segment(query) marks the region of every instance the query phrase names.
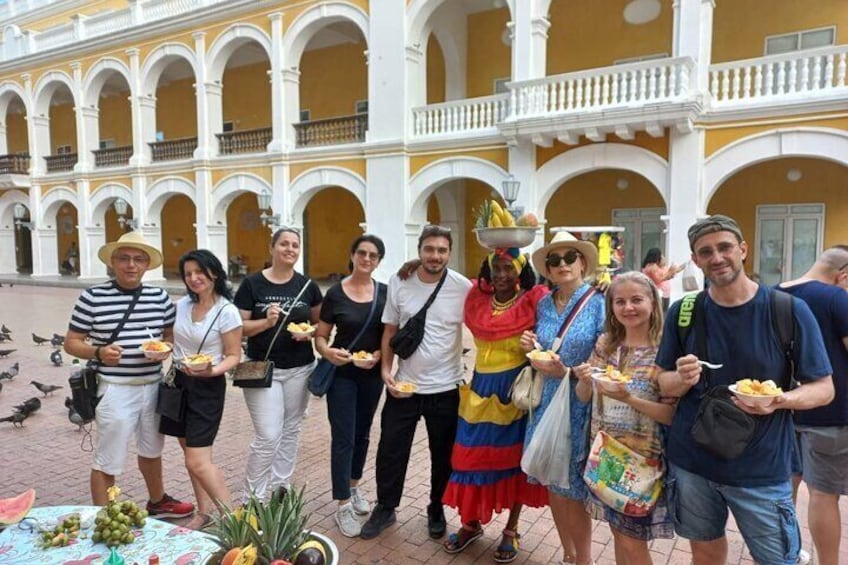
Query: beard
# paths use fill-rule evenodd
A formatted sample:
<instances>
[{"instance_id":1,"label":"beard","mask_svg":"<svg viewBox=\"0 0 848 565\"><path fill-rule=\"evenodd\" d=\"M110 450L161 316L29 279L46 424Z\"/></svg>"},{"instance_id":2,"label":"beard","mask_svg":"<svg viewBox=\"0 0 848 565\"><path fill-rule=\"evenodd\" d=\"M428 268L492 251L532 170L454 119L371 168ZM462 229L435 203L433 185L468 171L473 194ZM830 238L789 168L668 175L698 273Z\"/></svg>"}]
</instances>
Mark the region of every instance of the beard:
<instances>
[{"instance_id":1,"label":"beard","mask_svg":"<svg viewBox=\"0 0 848 565\"><path fill-rule=\"evenodd\" d=\"M435 275L441 273L446 267L446 263L430 263L424 262L426 263L422 263L422 267L428 274Z\"/></svg>"},{"instance_id":2,"label":"beard","mask_svg":"<svg viewBox=\"0 0 848 565\"><path fill-rule=\"evenodd\" d=\"M736 267L734 265L730 265L730 272L717 276L711 275L707 277L711 284L717 287L723 287L731 285L738 279L742 272L742 266Z\"/></svg>"}]
</instances>

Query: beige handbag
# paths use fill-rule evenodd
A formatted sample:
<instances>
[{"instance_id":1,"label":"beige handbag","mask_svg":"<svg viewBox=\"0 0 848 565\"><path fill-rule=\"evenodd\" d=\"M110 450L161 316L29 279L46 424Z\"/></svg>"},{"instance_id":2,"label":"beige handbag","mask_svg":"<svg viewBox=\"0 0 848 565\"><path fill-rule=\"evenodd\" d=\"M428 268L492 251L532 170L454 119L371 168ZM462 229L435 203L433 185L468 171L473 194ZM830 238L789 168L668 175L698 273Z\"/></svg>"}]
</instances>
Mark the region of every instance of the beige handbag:
<instances>
[{"instance_id":1,"label":"beige handbag","mask_svg":"<svg viewBox=\"0 0 848 565\"><path fill-rule=\"evenodd\" d=\"M536 374L534 369L528 365L523 368L514 381L510 389L510 395L512 403L520 410L528 411L538 407L541 401L543 380L541 376Z\"/></svg>"}]
</instances>

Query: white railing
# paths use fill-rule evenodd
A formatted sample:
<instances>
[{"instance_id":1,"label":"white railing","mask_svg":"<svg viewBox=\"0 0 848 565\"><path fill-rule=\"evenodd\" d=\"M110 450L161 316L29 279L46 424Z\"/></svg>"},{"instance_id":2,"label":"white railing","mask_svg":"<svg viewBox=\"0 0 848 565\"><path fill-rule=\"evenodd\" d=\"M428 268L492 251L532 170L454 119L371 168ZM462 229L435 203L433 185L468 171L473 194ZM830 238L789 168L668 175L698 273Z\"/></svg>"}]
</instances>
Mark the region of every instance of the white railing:
<instances>
[{"instance_id":1,"label":"white railing","mask_svg":"<svg viewBox=\"0 0 848 565\"><path fill-rule=\"evenodd\" d=\"M744 100L748 101L765 100L773 101L777 97L794 97L798 95L825 94L837 88L846 88L846 66L848 54L848 45L840 45L718 64L710 66L710 91L713 103L718 105Z\"/></svg>"},{"instance_id":2,"label":"white railing","mask_svg":"<svg viewBox=\"0 0 848 565\"><path fill-rule=\"evenodd\" d=\"M474 98L429 105L413 109L413 136L425 136L474 132L487 129L492 129L506 117L508 108L508 94L497 95Z\"/></svg>"},{"instance_id":3,"label":"white railing","mask_svg":"<svg viewBox=\"0 0 848 565\"><path fill-rule=\"evenodd\" d=\"M129 10L122 10L115 12L107 12L93 16L85 20L84 25L85 33L86 37L94 37L114 32L121 29L132 26L132 16Z\"/></svg>"},{"instance_id":4,"label":"white railing","mask_svg":"<svg viewBox=\"0 0 848 565\"><path fill-rule=\"evenodd\" d=\"M151 0L142 5L146 19L155 20L171 17L190 11L209 4L214 3L207 0Z\"/></svg>"},{"instance_id":5,"label":"white railing","mask_svg":"<svg viewBox=\"0 0 848 565\"><path fill-rule=\"evenodd\" d=\"M23 14L49 4L61 1L59 0L7 0L6 2L0 5L0 21Z\"/></svg>"},{"instance_id":6,"label":"white railing","mask_svg":"<svg viewBox=\"0 0 848 565\"><path fill-rule=\"evenodd\" d=\"M574 72L510 84L510 118L521 118L553 115L586 110L598 111L610 108L680 100L688 97L689 79L695 63L688 56L653 60Z\"/></svg>"},{"instance_id":7,"label":"white railing","mask_svg":"<svg viewBox=\"0 0 848 565\"><path fill-rule=\"evenodd\" d=\"M72 23L48 29L35 35L34 42L35 51L42 51L70 43L74 40L74 31Z\"/></svg>"}]
</instances>

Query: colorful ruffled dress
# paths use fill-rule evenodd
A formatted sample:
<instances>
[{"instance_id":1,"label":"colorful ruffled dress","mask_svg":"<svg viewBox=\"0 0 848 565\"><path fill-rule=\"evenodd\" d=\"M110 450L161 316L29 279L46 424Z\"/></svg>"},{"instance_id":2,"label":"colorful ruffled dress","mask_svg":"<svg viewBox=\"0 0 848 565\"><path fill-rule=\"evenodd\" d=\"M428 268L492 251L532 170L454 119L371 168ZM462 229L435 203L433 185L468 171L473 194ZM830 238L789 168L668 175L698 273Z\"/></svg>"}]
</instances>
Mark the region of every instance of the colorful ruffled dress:
<instances>
[{"instance_id":1,"label":"colorful ruffled dress","mask_svg":"<svg viewBox=\"0 0 848 565\"><path fill-rule=\"evenodd\" d=\"M474 337L477 350L476 363L471 384L461 387L458 427L451 462L453 471L443 499L444 503L458 509L462 523L489 522L495 513L511 509L516 503L539 508L548 504L548 496L546 487L530 484L520 467L527 417L511 403L509 393L512 383L527 361L518 343L522 332L534 328L537 302L549 292L544 286L537 286L521 295L513 305L502 311L493 310L492 294L482 292L475 283L465 302L465 322Z\"/></svg>"}]
</instances>

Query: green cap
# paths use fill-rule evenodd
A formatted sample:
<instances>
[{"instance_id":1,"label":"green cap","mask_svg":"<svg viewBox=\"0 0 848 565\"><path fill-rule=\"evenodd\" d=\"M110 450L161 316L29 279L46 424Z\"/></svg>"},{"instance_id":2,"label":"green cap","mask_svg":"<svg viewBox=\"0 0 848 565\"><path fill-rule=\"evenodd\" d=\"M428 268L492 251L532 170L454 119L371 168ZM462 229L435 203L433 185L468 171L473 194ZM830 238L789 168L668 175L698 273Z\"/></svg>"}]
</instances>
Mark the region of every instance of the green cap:
<instances>
[{"instance_id":1,"label":"green cap","mask_svg":"<svg viewBox=\"0 0 848 565\"><path fill-rule=\"evenodd\" d=\"M728 231L734 234L737 238L739 242L743 241L742 231L736 221L728 216L718 214L709 216L698 221L689 228L688 233L690 248L694 250L694 243L701 237L708 234L723 231Z\"/></svg>"}]
</instances>

